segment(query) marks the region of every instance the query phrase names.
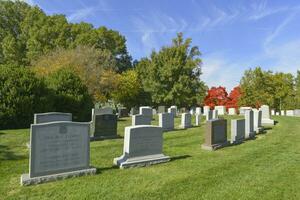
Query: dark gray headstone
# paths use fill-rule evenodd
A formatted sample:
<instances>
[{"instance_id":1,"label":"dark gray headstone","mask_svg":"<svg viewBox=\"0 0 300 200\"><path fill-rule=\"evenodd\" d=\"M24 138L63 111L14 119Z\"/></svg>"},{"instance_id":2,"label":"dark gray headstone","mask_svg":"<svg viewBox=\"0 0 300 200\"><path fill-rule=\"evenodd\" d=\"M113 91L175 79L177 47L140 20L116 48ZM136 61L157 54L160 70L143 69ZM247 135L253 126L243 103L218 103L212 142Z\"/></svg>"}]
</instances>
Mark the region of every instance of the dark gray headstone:
<instances>
[{"instance_id":1,"label":"dark gray headstone","mask_svg":"<svg viewBox=\"0 0 300 200\"><path fill-rule=\"evenodd\" d=\"M127 108L118 108L118 117L120 118L124 117L128 117L129 116Z\"/></svg>"},{"instance_id":2,"label":"dark gray headstone","mask_svg":"<svg viewBox=\"0 0 300 200\"><path fill-rule=\"evenodd\" d=\"M46 113L40 113L34 114L34 124L45 123L59 121L72 121L72 115L71 113L53 112L50 112Z\"/></svg>"},{"instance_id":3,"label":"dark gray headstone","mask_svg":"<svg viewBox=\"0 0 300 200\"><path fill-rule=\"evenodd\" d=\"M117 115L113 114L103 114L101 115L95 115L94 120L95 128L94 133L92 138L93 140L110 138L114 138L118 137L117 134Z\"/></svg>"},{"instance_id":4,"label":"dark gray headstone","mask_svg":"<svg viewBox=\"0 0 300 200\"><path fill-rule=\"evenodd\" d=\"M166 111L166 107L164 106L158 106L158 113L165 113Z\"/></svg>"}]
</instances>

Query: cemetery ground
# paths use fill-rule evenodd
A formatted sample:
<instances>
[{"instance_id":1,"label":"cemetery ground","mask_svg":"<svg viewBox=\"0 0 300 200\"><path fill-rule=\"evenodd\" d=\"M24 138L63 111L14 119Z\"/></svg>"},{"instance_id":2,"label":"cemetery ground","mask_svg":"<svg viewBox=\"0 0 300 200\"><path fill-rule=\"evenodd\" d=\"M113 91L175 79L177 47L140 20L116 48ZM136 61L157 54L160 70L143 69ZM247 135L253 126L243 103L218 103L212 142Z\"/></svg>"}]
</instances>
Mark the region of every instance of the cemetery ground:
<instances>
[{"instance_id":1,"label":"cemetery ground","mask_svg":"<svg viewBox=\"0 0 300 200\"><path fill-rule=\"evenodd\" d=\"M29 129L15 130L0 130L0 199L138 199L273 199L300 199L300 118L276 116L272 118L279 122L275 127L267 127L266 133L257 135L255 140L249 140L239 145L227 147L212 152L201 149L201 145L204 141L205 126L203 117L201 127L195 127L184 130L179 129L164 133L164 154L172 157L171 162L141 168L121 169L113 166L113 159L123 154L123 138L91 142L91 165L98 169L98 173L93 176L87 176L30 186L20 186L20 175L28 172L28 151L26 144L29 140ZM122 118L118 123L118 134L123 136L125 126L131 125L131 118ZM230 119L241 118L238 116L226 116L228 127L228 138L230 138ZM179 127L180 118L176 118L174 126ZM152 124L158 124L157 117Z\"/></svg>"}]
</instances>

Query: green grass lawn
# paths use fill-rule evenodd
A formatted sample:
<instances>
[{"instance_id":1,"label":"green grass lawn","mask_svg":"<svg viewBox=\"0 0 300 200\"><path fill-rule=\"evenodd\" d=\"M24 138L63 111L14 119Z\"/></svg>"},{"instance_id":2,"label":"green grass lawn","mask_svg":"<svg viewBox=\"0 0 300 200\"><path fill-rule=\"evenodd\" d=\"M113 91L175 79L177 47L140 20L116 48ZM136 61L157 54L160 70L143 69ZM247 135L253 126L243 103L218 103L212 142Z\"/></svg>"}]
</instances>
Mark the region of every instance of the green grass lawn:
<instances>
[{"instance_id":1,"label":"green grass lawn","mask_svg":"<svg viewBox=\"0 0 300 200\"><path fill-rule=\"evenodd\" d=\"M69 179L60 181L25 187L20 186L20 175L28 172L28 150L25 146L29 139L29 129L15 130L0 130L0 199L133 199L219 199L268 199L272 200L277 199L300 199L300 118L274 116L279 123L264 134L258 135L255 140L250 140L238 145L224 148L213 152L202 150L201 145L204 141L205 126L203 122L201 126L183 130L177 130L164 133L164 154L173 157L170 162L142 168L135 168L122 170L112 166L113 158L120 156L123 150L123 139L99 141L91 143L91 165L97 167L99 171L96 175ZM124 127L132 124L129 117L119 121L118 131L123 137ZM176 126L178 127L181 118L176 118ZM228 120L228 130L230 130L230 120ZM152 124L158 124L157 118ZM239 118L235 117L225 117L228 119ZM228 131L228 139L230 136L230 131Z\"/></svg>"}]
</instances>

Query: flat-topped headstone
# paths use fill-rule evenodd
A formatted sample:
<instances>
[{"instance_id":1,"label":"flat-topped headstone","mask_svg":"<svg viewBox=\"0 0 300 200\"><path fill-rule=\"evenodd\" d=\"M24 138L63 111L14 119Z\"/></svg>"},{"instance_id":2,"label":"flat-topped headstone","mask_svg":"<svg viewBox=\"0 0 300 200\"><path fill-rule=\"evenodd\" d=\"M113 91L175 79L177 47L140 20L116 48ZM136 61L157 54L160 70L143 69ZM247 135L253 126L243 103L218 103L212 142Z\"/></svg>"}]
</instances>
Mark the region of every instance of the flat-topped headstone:
<instances>
[{"instance_id":1,"label":"flat-topped headstone","mask_svg":"<svg viewBox=\"0 0 300 200\"><path fill-rule=\"evenodd\" d=\"M234 108L229 108L228 111L228 115L236 115L236 109Z\"/></svg>"},{"instance_id":2,"label":"flat-topped headstone","mask_svg":"<svg viewBox=\"0 0 300 200\"><path fill-rule=\"evenodd\" d=\"M95 115L93 119L93 123L94 125L93 130L94 132L92 134L91 140L108 139L112 138L116 138L118 137L117 132L117 115L113 114L102 114L98 115Z\"/></svg>"},{"instance_id":3,"label":"flat-topped headstone","mask_svg":"<svg viewBox=\"0 0 300 200\"><path fill-rule=\"evenodd\" d=\"M188 110L184 107L183 107L179 109L180 114L184 113L188 113Z\"/></svg>"},{"instance_id":4,"label":"flat-topped headstone","mask_svg":"<svg viewBox=\"0 0 300 200\"><path fill-rule=\"evenodd\" d=\"M34 124L45 123L59 121L72 121L72 115L71 113L53 112L50 112L46 113L40 113L34 114Z\"/></svg>"},{"instance_id":5,"label":"flat-topped headstone","mask_svg":"<svg viewBox=\"0 0 300 200\"><path fill-rule=\"evenodd\" d=\"M298 117L300 117L300 109L295 109L294 111L294 115Z\"/></svg>"},{"instance_id":6,"label":"flat-topped headstone","mask_svg":"<svg viewBox=\"0 0 300 200\"><path fill-rule=\"evenodd\" d=\"M275 115L275 110L271 110L271 115Z\"/></svg>"},{"instance_id":7,"label":"flat-topped headstone","mask_svg":"<svg viewBox=\"0 0 300 200\"><path fill-rule=\"evenodd\" d=\"M227 140L227 120L223 119L214 119L206 122L205 142L206 143L202 144L202 149L209 150L215 150L223 147L229 145L229 143Z\"/></svg>"},{"instance_id":8,"label":"flat-topped headstone","mask_svg":"<svg viewBox=\"0 0 300 200\"><path fill-rule=\"evenodd\" d=\"M206 115L210 109L210 106L204 106L203 109L203 114Z\"/></svg>"},{"instance_id":9,"label":"flat-topped headstone","mask_svg":"<svg viewBox=\"0 0 300 200\"><path fill-rule=\"evenodd\" d=\"M177 115L177 108L175 107L172 107L168 108L168 113L174 114L173 115L173 117L176 117Z\"/></svg>"},{"instance_id":10,"label":"flat-topped headstone","mask_svg":"<svg viewBox=\"0 0 300 200\"><path fill-rule=\"evenodd\" d=\"M119 107L118 110L118 116L119 118L128 117L129 115L127 108L123 107Z\"/></svg>"},{"instance_id":11,"label":"flat-topped headstone","mask_svg":"<svg viewBox=\"0 0 300 200\"><path fill-rule=\"evenodd\" d=\"M208 110L206 114L206 121L213 119L213 111L212 110Z\"/></svg>"},{"instance_id":12,"label":"flat-topped headstone","mask_svg":"<svg viewBox=\"0 0 300 200\"><path fill-rule=\"evenodd\" d=\"M278 112L276 112L275 115L278 116L281 114Z\"/></svg>"},{"instance_id":13,"label":"flat-topped headstone","mask_svg":"<svg viewBox=\"0 0 300 200\"><path fill-rule=\"evenodd\" d=\"M285 116L285 110L281 110L280 112L281 116Z\"/></svg>"},{"instance_id":14,"label":"flat-topped headstone","mask_svg":"<svg viewBox=\"0 0 300 200\"><path fill-rule=\"evenodd\" d=\"M231 120L231 143L233 143L235 144L243 142L243 141L245 138L245 119L233 119L235 120Z\"/></svg>"},{"instance_id":15,"label":"flat-topped headstone","mask_svg":"<svg viewBox=\"0 0 300 200\"><path fill-rule=\"evenodd\" d=\"M180 127L183 128L188 128L192 127L191 120L191 114L189 113L183 113L181 116L181 123Z\"/></svg>"},{"instance_id":16,"label":"flat-topped headstone","mask_svg":"<svg viewBox=\"0 0 300 200\"><path fill-rule=\"evenodd\" d=\"M251 107L240 107L239 110L240 115L244 115L246 110L250 110L253 108Z\"/></svg>"},{"instance_id":17,"label":"flat-topped headstone","mask_svg":"<svg viewBox=\"0 0 300 200\"><path fill-rule=\"evenodd\" d=\"M166 107L164 106L158 106L158 113L165 113L166 111Z\"/></svg>"},{"instance_id":18,"label":"flat-topped headstone","mask_svg":"<svg viewBox=\"0 0 300 200\"><path fill-rule=\"evenodd\" d=\"M195 108L191 108L189 112L191 115L195 115Z\"/></svg>"},{"instance_id":19,"label":"flat-topped headstone","mask_svg":"<svg viewBox=\"0 0 300 200\"><path fill-rule=\"evenodd\" d=\"M262 132L263 131L262 122L261 124L262 120L262 112L261 110L253 109L254 121L254 130L256 133L257 134Z\"/></svg>"},{"instance_id":20,"label":"flat-topped headstone","mask_svg":"<svg viewBox=\"0 0 300 200\"><path fill-rule=\"evenodd\" d=\"M170 157L163 154L163 131L161 127L146 125L142 125L138 126L131 126L125 128L124 141L123 155L120 157L114 159L114 164L122 168L137 167L144 166L166 162L170 161Z\"/></svg>"},{"instance_id":21,"label":"flat-topped headstone","mask_svg":"<svg viewBox=\"0 0 300 200\"><path fill-rule=\"evenodd\" d=\"M132 107L130 111L130 115L134 115L139 114L139 109L135 107Z\"/></svg>"},{"instance_id":22,"label":"flat-topped headstone","mask_svg":"<svg viewBox=\"0 0 300 200\"><path fill-rule=\"evenodd\" d=\"M151 120L153 119L149 116L143 115L137 114L139 115L133 115L132 118L132 126L143 125L151 125Z\"/></svg>"},{"instance_id":23,"label":"flat-topped headstone","mask_svg":"<svg viewBox=\"0 0 300 200\"><path fill-rule=\"evenodd\" d=\"M273 121L270 117L270 110L268 105L262 105L260 108L260 109L262 112L262 119L261 121L263 125L274 125L274 119Z\"/></svg>"},{"instance_id":24,"label":"flat-topped headstone","mask_svg":"<svg viewBox=\"0 0 300 200\"><path fill-rule=\"evenodd\" d=\"M195 117L195 126L200 126L201 120L201 114L196 114Z\"/></svg>"},{"instance_id":25,"label":"flat-topped headstone","mask_svg":"<svg viewBox=\"0 0 300 200\"><path fill-rule=\"evenodd\" d=\"M295 110L287 110L286 112L286 116L295 116L294 111Z\"/></svg>"},{"instance_id":26,"label":"flat-topped headstone","mask_svg":"<svg viewBox=\"0 0 300 200\"><path fill-rule=\"evenodd\" d=\"M212 118L214 119L218 119L218 114L219 116L218 110L213 110L212 113L213 113L212 116L213 114Z\"/></svg>"},{"instance_id":27,"label":"flat-topped headstone","mask_svg":"<svg viewBox=\"0 0 300 200\"><path fill-rule=\"evenodd\" d=\"M157 110L156 109L152 109L152 115L156 115L157 114Z\"/></svg>"},{"instance_id":28,"label":"flat-topped headstone","mask_svg":"<svg viewBox=\"0 0 300 200\"><path fill-rule=\"evenodd\" d=\"M152 118L153 113L151 112L153 112L151 107L147 106L143 106L139 108L139 114L142 115L148 116Z\"/></svg>"},{"instance_id":29,"label":"flat-topped headstone","mask_svg":"<svg viewBox=\"0 0 300 200\"><path fill-rule=\"evenodd\" d=\"M252 110L246 110L244 114L245 118L245 139L255 138L253 137L255 137L254 124L254 114Z\"/></svg>"},{"instance_id":30,"label":"flat-topped headstone","mask_svg":"<svg viewBox=\"0 0 300 200\"><path fill-rule=\"evenodd\" d=\"M159 128L160 126L163 130L164 131L169 131L174 129L174 117L172 113L160 113L158 114L159 118Z\"/></svg>"},{"instance_id":31,"label":"flat-topped headstone","mask_svg":"<svg viewBox=\"0 0 300 200\"><path fill-rule=\"evenodd\" d=\"M202 114L201 107L196 107L196 112L195 110L196 113L194 114L199 114L197 115Z\"/></svg>"},{"instance_id":32,"label":"flat-topped headstone","mask_svg":"<svg viewBox=\"0 0 300 200\"><path fill-rule=\"evenodd\" d=\"M21 185L29 185L36 184L77 176L92 174L96 173L96 168L90 168L90 150L89 146L90 142L89 131L90 127L90 123L68 122L55 122L36 124L31 125L30 137L31 149L30 147L29 170L29 174L23 174L21 177Z\"/></svg>"},{"instance_id":33,"label":"flat-topped headstone","mask_svg":"<svg viewBox=\"0 0 300 200\"><path fill-rule=\"evenodd\" d=\"M225 115L226 113L226 107L224 106L215 106L215 108L214 109L218 111L218 115Z\"/></svg>"}]
</instances>

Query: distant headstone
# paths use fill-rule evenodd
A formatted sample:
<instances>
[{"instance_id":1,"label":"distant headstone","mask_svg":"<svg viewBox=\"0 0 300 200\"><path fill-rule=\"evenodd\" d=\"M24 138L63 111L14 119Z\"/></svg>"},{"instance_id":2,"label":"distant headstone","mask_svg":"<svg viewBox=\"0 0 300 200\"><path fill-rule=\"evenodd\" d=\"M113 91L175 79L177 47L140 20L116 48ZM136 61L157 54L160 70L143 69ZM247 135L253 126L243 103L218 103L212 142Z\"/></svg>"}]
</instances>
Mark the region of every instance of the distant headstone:
<instances>
[{"instance_id":1,"label":"distant headstone","mask_svg":"<svg viewBox=\"0 0 300 200\"><path fill-rule=\"evenodd\" d=\"M218 115L225 115L226 113L226 107L224 106L215 106L215 108L214 109L218 111Z\"/></svg>"},{"instance_id":2,"label":"distant headstone","mask_svg":"<svg viewBox=\"0 0 300 200\"><path fill-rule=\"evenodd\" d=\"M166 107L164 106L158 106L158 113L165 113L166 111Z\"/></svg>"},{"instance_id":3,"label":"distant headstone","mask_svg":"<svg viewBox=\"0 0 300 200\"><path fill-rule=\"evenodd\" d=\"M281 116L285 116L285 110L281 110L280 114L281 112Z\"/></svg>"},{"instance_id":4,"label":"distant headstone","mask_svg":"<svg viewBox=\"0 0 300 200\"><path fill-rule=\"evenodd\" d=\"M196 107L196 115L199 114L197 115L202 114L201 107Z\"/></svg>"},{"instance_id":5,"label":"distant headstone","mask_svg":"<svg viewBox=\"0 0 300 200\"><path fill-rule=\"evenodd\" d=\"M231 143L233 143L235 144L243 142L243 141L245 138L245 119L234 119L236 120L231 120Z\"/></svg>"},{"instance_id":6,"label":"distant headstone","mask_svg":"<svg viewBox=\"0 0 300 200\"><path fill-rule=\"evenodd\" d=\"M130 111L130 115L134 115L139 114L139 110L135 107L132 107Z\"/></svg>"},{"instance_id":7,"label":"distant headstone","mask_svg":"<svg viewBox=\"0 0 300 200\"><path fill-rule=\"evenodd\" d=\"M29 185L63 179L70 177L92 174L96 173L96 168L90 168L90 148L89 146L90 142L89 131L90 125L89 123L69 122L55 122L36 124L31 125L30 137L31 143L29 163L29 174L23 174L21 177L21 185Z\"/></svg>"},{"instance_id":8,"label":"distant headstone","mask_svg":"<svg viewBox=\"0 0 300 200\"><path fill-rule=\"evenodd\" d=\"M210 110L210 106L204 106L203 109L203 114L206 115L207 115L208 111Z\"/></svg>"},{"instance_id":9,"label":"distant headstone","mask_svg":"<svg viewBox=\"0 0 300 200\"><path fill-rule=\"evenodd\" d=\"M129 115L127 108L123 107L119 107L118 110L118 116L119 118L128 117Z\"/></svg>"},{"instance_id":10,"label":"distant headstone","mask_svg":"<svg viewBox=\"0 0 300 200\"><path fill-rule=\"evenodd\" d=\"M206 121L213 119L213 111L212 110L208 110L206 114Z\"/></svg>"},{"instance_id":11,"label":"distant headstone","mask_svg":"<svg viewBox=\"0 0 300 200\"><path fill-rule=\"evenodd\" d=\"M137 115L133 115L132 118L132 126L143 125L151 125L151 120L152 120L150 116L148 116L139 114Z\"/></svg>"},{"instance_id":12,"label":"distant headstone","mask_svg":"<svg viewBox=\"0 0 300 200\"><path fill-rule=\"evenodd\" d=\"M93 122L94 126L92 135L91 139L94 140L103 139L116 138L118 137L117 132L117 115L113 114L101 114L99 115L95 115L93 119Z\"/></svg>"},{"instance_id":13,"label":"distant headstone","mask_svg":"<svg viewBox=\"0 0 300 200\"><path fill-rule=\"evenodd\" d=\"M294 111L295 110L287 110L286 112L286 116L295 116Z\"/></svg>"},{"instance_id":14,"label":"distant headstone","mask_svg":"<svg viewBox=\"0 0 300 200\"><path fill-rule=\"evenodd\" d=\"M245 117L245 139L247 139L254 138L255 137L254 124L254 114L252 110L246 110L244 115Z\"/></svg>"},{"instance_id":15,"label":"distant headstone","mask_svg":"<svg viewBox=\"0 0 300 200\"><path fill-rule=\"evenodd\" d=\"M146 166L170 161L170 157L164 155L162 151L163 149L163 133L162 128L156 126L144 125L139 126L133 126L125 128L124 141L123 155L120 157L114 159L114 164L122 168L137 167L142 166Z\"/></svg>"},{"instance_id":16,"label":"distant headstone","mask_svg":"<svg viewBox=\"0 0 300 200\"><path fill-rule=\"evenodd\" d=\"M253 108L251 107L240 107L239 111L240 115L244 115L246 110L250 110Z\"/></svg>"},{"instance_id":17,"label":"distant headstone","mask_svg":"<svg viewBox=\"0 0 300 200\"><path fill-rule=\"evenodd\" d=\"M281 114L278 112L276 112L275 115L278 116Z\"/></svg>"},{"instance_id":18,"label":"distant headstone","mask_svg":"<svg viewBox=\"0 0 300 200\"><path fill-rule=\"evenodd\" d=\"M143 106L139 108L139 113L140 115L144 115L150 117L152 120L152 116L153 112L152 114L152 108L148 106Z\"/></svg>"},{"instance_id":19,"label":"distant headstone","mask_svg":"<svg viewBox=\"0 0 300 200\"><path fill-rule=\"evenodd\" d=\"M181 113L179 114L188 113L187 109L183 107L184 108L180 108L179 112Z\"/></svg>"},{"instance_id":20,"label":"distant headstone","mask_svg":"<svg viewBox=\"0 0 300 200\"><path fill-rule=\"evenodd\" d=\"M261 121L263 125L274 125L274 120L270 119L270 110L268 105L262 105L260 108L260 109L262 112L262 119Z\"/></svg>"},{"instance_id":21,"label":"distant headstone","mask_svg":"<svg viewBox=\"0 0 300 200\"><path fill-rule=\"evenodd\" d=\"M73 114L69 113L53 112L50 112L46 113L40 113L34 114L34 124L45 123L59 121L72 121L72 115Z\"/></svg>"},{"instance_id":22,"label":"distant headstone","mask_svg":"<svg viewBox=\"0 0 300 200\"><path fill-rule=\"evenodd\" d=\"M231 115L236 115L236 109L234 108L229 108L228 110L228 114Z\"/></svg>"},{"instance_id":23,"label":"distant headstone","mask_svg":"<svg viewBox=\"0 0 300 200\"><path fill-rule=\"evenodd\" d=\"M152 109L152 115L156 115L157 114L157 110L156 109Z\"/></svg>"},{"instance_id":24,"label":"distant headstone","mask_svg":"<svg viewBox=\"0 0 300 200\"><path fill-rule=\"evenodd\" d=\"M271 115L275 115L275 110L271 110Z\"/></svg>"},{"instance_id":25,"label":"distant headstone","mask_svg":"<svg viewBox=\"0 0 300 200\"><path fill-rule=\"evenodd\" d=\"M254 119L254 130L256 133L257 134L262 132L263 131L262 122L261 124L262 120L262 112L261 110L253 109Z\"/></svg>"},{"instance_id":26,"label":"distant headstone","mask_svg":"<svg viewBox=\"0 0 300 200\"><path fill-rule=\"evenodd\" d=\"M209 150L217 150L215 149L221 148L228 145L229 143L227 140L227 120L223 119L214 119L206 122L206 129L205 138L205 142L206 143L202 144L202 149Z\"/></svg>"},{"instance_id":27,"label":"distant headstone","mask_svg":"<svg viewBox=\"0 0 300 200\"><path fill-rule=\"evenodd\" d=\"M158 114L159 118L159 128L160 126L163 130L164 131L169 131L174 129L174 117L172 113L160 113Z\"/></svg>"},{"instance_id":28,"label":"distant headstone","mask_svg":"<svg viewBox=\"0 0 300 200\"><path fill-rule=\"evenodd\" d=\"M200 126L201 120L201 114L196 114L195 117L195 124L196 126Z\"/></svg>"},{"instance_id":29,"label":"distant headstone","mask_svg":"<svg viewBox=\"0 0 300 200\"><path fill-rule=\"evenodd\" d=\"M294 115L298 117L300 117L300 109L295 109L294 111Z\"/></svg>"},{"instance_id":30,"label":"distant headstone","mask_svg":"<svg viewBox=\"0 0 300 200\"><path fill-rule=\"evenodd\" d=\"M175 107L172 107L168 108L168 113L174 114L173 115L175 118L177 115L177 109Z\"/></svg>"},{"instance_id":31,"label":"distant headstone","mask_svg":"<svg viewBox=\"0 0 300 200\"><path fill-rule=\"evenodd\" d=\"M214 110L212 111L213 115L213 119L218 119L218 113L219 115L218 110Z\"/></svg>"},{"instance_id":32,"label":"distant headstone","mask_svg":"<svg viewBox=\"0 0 300 200\"><path fill-rule=\"evenodd\" d=\"M195 108L191 108L189 113L192 115L195 115Z\"/></svg>"},{"instance_id":33,"label":"distant headstone","mask_svg":"<svg viewBox=\"0 0 300 200\"><path fill-rule=\"evenodd\" d=\"M183 113L181 116L181 123L180 127L183 128L188 128L192 127L191 120L191 114L189 113Z\"/></svg>"}]
</instances>

